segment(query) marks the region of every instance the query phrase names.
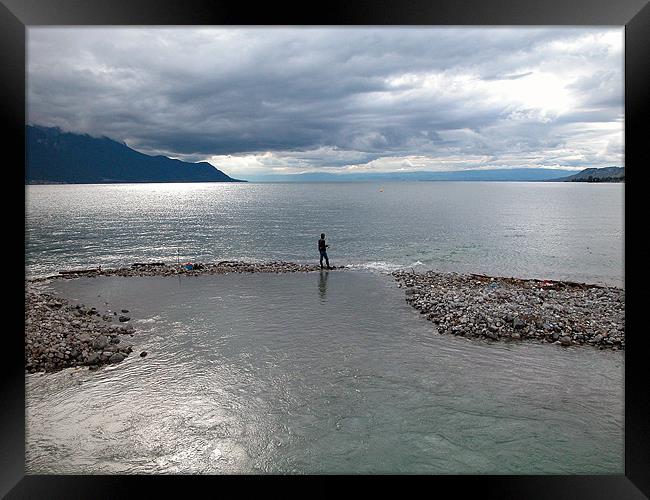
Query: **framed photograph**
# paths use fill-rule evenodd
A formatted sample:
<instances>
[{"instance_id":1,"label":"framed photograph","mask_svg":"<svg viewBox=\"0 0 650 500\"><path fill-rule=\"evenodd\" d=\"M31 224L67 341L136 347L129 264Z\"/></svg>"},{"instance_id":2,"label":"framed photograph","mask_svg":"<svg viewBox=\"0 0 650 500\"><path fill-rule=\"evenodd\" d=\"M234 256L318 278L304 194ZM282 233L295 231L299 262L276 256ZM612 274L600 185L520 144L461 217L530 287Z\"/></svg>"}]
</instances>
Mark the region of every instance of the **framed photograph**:
<instances>
[{"instance_id":1,"label":"framed photograph","mask_svg":"<svg viewBox=\"0 0 650 500\"><path fill-rule=\"evenodd\" d=\"M412 2L405 7L387 2L334 2L310 14L275 5L256 9L208 1L118 3L8 0L1 6L4 102L8 141L24 181L23 268L24 310L6 365L1 493L11 497L126 496L152 476L241 477L307 476L311 479L417 479L446 485L462 495L523 498L646 498L650 494L647 391L638 278L635 235L646 152L641 143L648 103L650 8L644 0L627 0L612 6L585 0L566 5L537 2Z\"/></svg>"}]
</instances>

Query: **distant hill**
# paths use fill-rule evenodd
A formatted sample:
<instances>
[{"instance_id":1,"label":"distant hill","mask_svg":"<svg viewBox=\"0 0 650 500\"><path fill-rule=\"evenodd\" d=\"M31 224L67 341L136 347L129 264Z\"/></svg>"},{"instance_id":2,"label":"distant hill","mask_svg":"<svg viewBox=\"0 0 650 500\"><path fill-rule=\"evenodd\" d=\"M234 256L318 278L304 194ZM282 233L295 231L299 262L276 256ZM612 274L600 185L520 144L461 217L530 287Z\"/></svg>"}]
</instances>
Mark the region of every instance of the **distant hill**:
<instances>
[{"instance_id":1,"label":"distant hill","mask_svg":"<svg viewBox=\"0 0 650 500\"><path fill-rule=\"evenodd\" d=\"M52 128L27 125L26 130L26 170L25 183L31 184L86 183L139 183L178 182L245 182L230 177L207 162L190 163L161 156L150 156L136 151L123 144L105 137L100 138L64 132L57 128Z\"/></svg>"},{"instance_id":2,"label":"distant hill","mask_svg":"<svg viewBox=\"0 0 650 500\"><path fill-rule=\"evenodd\" d=\"M393 181L529 181L544 181L556 178L563 178L575 171L571 170L528 168L515 168L511 169L468 170L437 172L426 171L422 172L401 172L342 174L313 172L300 174L248 176L250 180L261 182L334 182Z\"/></svg>"},{"instance_id":3,"label":"distant hill","mask_svg":"<svg viewBox=\"0 0 650 500\"><path fill-rule=\"evenodd\" d=\"M575 182L624 182L625 178L624 167L605 167L601 168L588 168L570 176L557 179L553 179L554 181Z\"/></svg>"}]
</instances>

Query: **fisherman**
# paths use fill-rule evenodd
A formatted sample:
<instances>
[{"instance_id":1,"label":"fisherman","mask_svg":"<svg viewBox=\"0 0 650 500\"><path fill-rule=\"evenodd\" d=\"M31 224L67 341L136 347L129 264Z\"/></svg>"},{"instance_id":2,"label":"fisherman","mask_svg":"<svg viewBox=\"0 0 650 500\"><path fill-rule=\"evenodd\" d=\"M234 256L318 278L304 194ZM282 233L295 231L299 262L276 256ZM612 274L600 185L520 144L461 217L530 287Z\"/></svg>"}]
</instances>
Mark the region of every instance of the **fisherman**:
<instances>
[{"instance_id":1,"label":"fisherman","mask_svg":"<svg viewBox=\"0 0 650 500\"><path fill-rule=\"evenodd\" d=\"M323 258L325 258L327 269L331 269L330 266L328 257L326 252L326 248L330 246L325 243L325 234L321 232L321 237L318 241L318 247L320 255L320 264L321 270L323 267Z\"/></svg>"}]
</instances>

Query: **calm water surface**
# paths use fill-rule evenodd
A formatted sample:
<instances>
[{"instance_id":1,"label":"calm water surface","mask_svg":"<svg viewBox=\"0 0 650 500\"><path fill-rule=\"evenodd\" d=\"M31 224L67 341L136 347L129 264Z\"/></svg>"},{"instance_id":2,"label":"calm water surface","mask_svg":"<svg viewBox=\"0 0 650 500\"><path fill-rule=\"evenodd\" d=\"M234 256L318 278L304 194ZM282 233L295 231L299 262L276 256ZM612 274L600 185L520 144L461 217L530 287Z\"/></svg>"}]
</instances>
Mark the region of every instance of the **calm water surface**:
<instances>
[{"instance_id":1,"label":"calm water surface","mask_svg":"<svg viewBox=\"0 0 650 500\"><path fill-rule=\"evenodd\" d=\"M26 271L31 275L47 275L65 268L103 265L113 267L144 261L212 261L230 259L259 261L280 260L302 262L317 262L316 242L321 231L328 235L331 264L366 269L392 270L401 267L512 276L574 280L623 286L623 240L624 184L444 182L386 183L234 184L149 184L26 186Z\"/></svg>"},{"instance_id":2,"label":"calm water surface","mask_svg":"<svg viewBox=\"0 0 650 500\"><path fill-rule=\"evenodd\" d=\"M26 468L29 473L266 473L623 474L623 353L584 348L562 348L553 345L489 343L439 335L431 324L404 302L403 293L387 275L355 271L325 273L205 276L190 278L85 278L52 284L59 293L97 308L128 309L138 333L131 339L135 352L121 363L95 372L73 368L53 374L26 376ZM142 349L150 353L144 358L137 356Z\"/></svg>"},{"instance_id":3,"label":"calm water surface","mask_svg":"<svg viewBox=\"0 0 650 500\"><path fill-rule=\"evenodd\" d=\"M623 472L623 353L533 344L494 344L442 336L407 304L391 277L376 272L406 267L623 285L623 184L424 182L417 183L291 184L178 184L26 186L26 270L29 276L48 275L62 269L100 265L112 267L143 261L279 260L317 262L316 241L321 231L328 234L332 264L350 266L351 271L284 275L235 275L188 278L79 279L51 285L62 294L99 308L128 309L137 332L131 340L136 351L122 363L93 372L75 368L48 375L27 375L26 467L29 473L369 473L619 474Z\"/></svg>"}]
</instances>

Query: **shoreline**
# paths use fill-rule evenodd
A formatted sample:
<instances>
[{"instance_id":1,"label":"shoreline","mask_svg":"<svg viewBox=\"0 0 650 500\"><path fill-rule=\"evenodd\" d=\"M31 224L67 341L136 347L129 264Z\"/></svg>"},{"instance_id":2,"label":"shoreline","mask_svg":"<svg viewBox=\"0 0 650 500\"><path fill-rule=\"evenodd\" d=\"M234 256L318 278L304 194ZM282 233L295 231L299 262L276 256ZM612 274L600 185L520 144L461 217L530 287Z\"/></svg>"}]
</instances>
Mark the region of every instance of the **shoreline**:
<instances>
[{"instance_id":1,"label":"shoreline","mask_svg":"<svg viewBox=\"0 0 650 500\"><path fill-rule=\"evenodd\" d=\"M624 350L624 288L565 281L496 277L474 274L394 271L382 273L394 277L399 288L405 288L405 301L435 324L438 333L497 341L518 341L529 340L566 346L592 346L601 349ZM86 366L92 371L106 364L120 363L133 352L133 345L121 343L126 336L133 337L136 331L129 323L128 309L108 310L103 314L94 307L87 308L82 304L74 306L66 298L38 289L38 284L60 279L113 276L125 277L218 275L232 273L273 273L318 272L321 266L281 262L253 263L238 261L221 261L207 264L197 263L189 270L182 264L169 264L162 262L136 263L128 267L105 269L98 268L66 270L50 276L26 279L25 314L25 371L29 373L58 371L64 368ZM347 270L345 266L333 266L330 270Z\"/></svg>"}]
</instances>

